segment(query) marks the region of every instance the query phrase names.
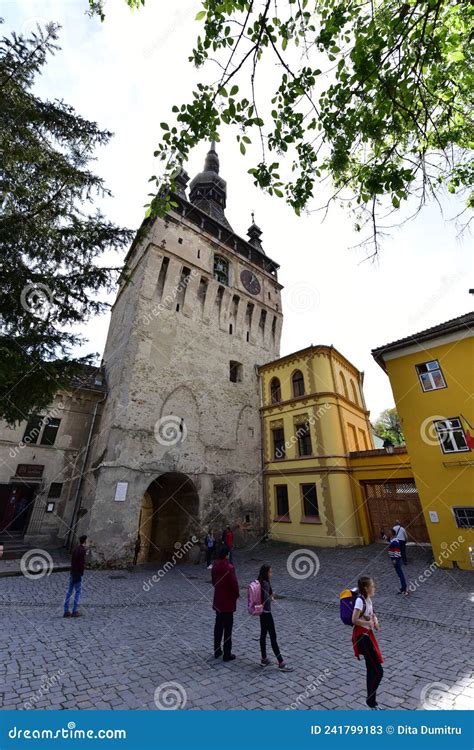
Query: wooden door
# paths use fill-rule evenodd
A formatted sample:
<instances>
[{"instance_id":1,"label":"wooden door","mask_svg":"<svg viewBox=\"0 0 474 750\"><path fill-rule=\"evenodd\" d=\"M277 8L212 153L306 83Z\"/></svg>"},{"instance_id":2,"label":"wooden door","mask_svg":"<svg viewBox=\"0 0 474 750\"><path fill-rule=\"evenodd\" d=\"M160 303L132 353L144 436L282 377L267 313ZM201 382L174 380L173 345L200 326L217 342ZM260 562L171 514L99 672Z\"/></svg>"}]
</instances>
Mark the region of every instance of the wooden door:
<instances>
[{"instance_id":1,"label":"wooden door","mask_svg":"<svg viewBox=\"0 0 474 750\"><path fill-rule=\"evenodd\" d=\"M410 541L425 543L430 541L414 479L401 479L399 480L383 480L363 482L364 492L373 529L374 540L378 541L381 537L382 530L387 534L398 519L406 530Z\"/></svg>"}]
</instances>

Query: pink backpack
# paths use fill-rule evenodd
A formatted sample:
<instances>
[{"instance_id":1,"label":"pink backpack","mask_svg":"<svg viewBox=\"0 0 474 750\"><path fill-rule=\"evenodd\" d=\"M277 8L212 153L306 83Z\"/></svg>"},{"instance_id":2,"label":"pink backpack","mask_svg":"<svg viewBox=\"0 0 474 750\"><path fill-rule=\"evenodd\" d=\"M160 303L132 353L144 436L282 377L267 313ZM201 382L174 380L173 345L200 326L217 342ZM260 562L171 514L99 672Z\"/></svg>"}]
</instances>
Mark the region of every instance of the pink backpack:
<instances>
[{"instance_id":1,"label":"pink backpack","mask_svg":"<svg viewBox=\"0 0 474 750\"><path fill-rule=\"evenodd\" d=\"M248 611L250 615L261 615L263 611L262 596L262 591L260 582L257 580L253 580L248 586Z\"/></svg>"}]
</instances>

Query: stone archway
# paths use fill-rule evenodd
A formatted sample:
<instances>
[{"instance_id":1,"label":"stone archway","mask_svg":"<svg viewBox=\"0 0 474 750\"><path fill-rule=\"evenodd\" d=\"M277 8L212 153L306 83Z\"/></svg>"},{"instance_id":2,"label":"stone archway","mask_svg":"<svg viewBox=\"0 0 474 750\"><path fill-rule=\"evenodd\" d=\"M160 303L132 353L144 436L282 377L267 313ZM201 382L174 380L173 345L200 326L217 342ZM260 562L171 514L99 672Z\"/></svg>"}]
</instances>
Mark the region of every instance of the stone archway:
<instances>
[{"instance_id":1,"label":"stone archway","mask_svg":"<svg viewBox=\"0 0 474 750\"><path fill-rule=\"evenodd\" d=\"M153 562L161 562L169 560L176 551L179 545L183 545L195 535L200 539L199 508L199 497L195 486L191 479L184 474L172 472L168 472L155 479L149 486L143 496L140 512L139 526L140 540L140 552L138 558L138 563Z\"/></svg>"}]
</instances>

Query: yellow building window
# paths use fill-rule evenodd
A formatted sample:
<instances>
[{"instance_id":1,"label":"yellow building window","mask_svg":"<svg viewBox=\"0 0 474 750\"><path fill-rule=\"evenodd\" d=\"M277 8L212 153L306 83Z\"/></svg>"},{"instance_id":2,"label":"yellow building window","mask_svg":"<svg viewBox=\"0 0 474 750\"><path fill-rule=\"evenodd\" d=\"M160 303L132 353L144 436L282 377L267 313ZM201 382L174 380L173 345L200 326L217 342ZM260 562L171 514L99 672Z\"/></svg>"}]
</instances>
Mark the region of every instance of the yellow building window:
<instances>
[{"instance_id":1,"label":"yellow building window","mask_svg":"<svg viewBox=\"0 0 474 750\"><path fill-rule=\"evenodd\" d=\"M312 455L312 445L311 440L310 425L308 421L295 425L296 428L295 435L297 439L298 447L298 453L300 457Z\"/></svg>"},{"instance_id":2,"label":"yellow building window","mask_svg":"<svg viewBox=\"0 0 474 750\"><path fill-rule=\"evenodd\" d=\"M286 449L284 433L284 428L276 428L272 430L273 446L273 457L277 460L285 458L286 454Z\"/></svg>"},{"instance_id":3,"label":"yellow building window","mask_svg":"<svg viewBox=\"0 0 474 750\"><path fill-rule=\"evenodd\" d=\"M347 426L348 430L349 442L349 451L359 451L359 445L357 436L356 427L352 424L348 423Z\"/></svg>"},{"instance_id":4,"label":"yellow building window","mask_svg":"<svg viewBox=\"0 0 474 750\"><path fill-rule=\"evenodd\" d=\"M436 360L432 360L415 366L423 391L425 392L438 389L447 388L446 383L438 361Z\"/></svg>"},{"instance_id":5,"label":"yellow building window","mask_svg":"<svg viewBox=\"0 0 474 750\"><path fill-rule=\"evenodd\" d=\"M303 514L302 521L308 521L319 522L319 513L316 486L314 483L309 483L300 485L302 498Z\"/></svg>"},{"instance_id":6,"label":"yellow building window","mask_svg":"<svg viewBox=\"0 0 474 750\"><path fill-rule=\"evenodd\" d=\"M361 449L365 450L366 452L368 449L368 444L366 434L364 430L360 428L359 429L359 433Z\"/></svg>"},{"instance_id":7,"label":"yellow building window","mask_svg":"<svg viewBox=\"0 0 474 750\"><path fill-rule=\"evenodd\" d=\"M304 382L304 378L302 373L300 370L296 370L292 376L292 383L293 397L297 398L305 394Z\"/></svg>"},{"instance_id":8,"label":"yellow building window","mask_svg":"<svg viewBox=\"0 0 474 750\"><path fill-rule=\"evenodd\" d=\"M271 379L270 388L270 397L271 403L277 403L281 401L281 387L280 380L275 377Z\"/></svg>"},{"instance_id":9,"label":"yellow building window","mask_svg":"<svg viewBox=\"0 0 474 750\"><path fill-rule=\"evenodd\" d=\"M459 417L454 417L444 420L433 420L442 451L446 453L465 452L470 450Z\"/></svg>"},{"instance_id":10,"label":"yellow building window","mask_svg":"<svg viewBox=\"0 0 474 750\"><path fill-rule=\"evenodd\" d=\"M275 485L275 506L276 514L275 521L289 521L289 513L288 490L287 485Z\"/></svg>"}]
</instances>

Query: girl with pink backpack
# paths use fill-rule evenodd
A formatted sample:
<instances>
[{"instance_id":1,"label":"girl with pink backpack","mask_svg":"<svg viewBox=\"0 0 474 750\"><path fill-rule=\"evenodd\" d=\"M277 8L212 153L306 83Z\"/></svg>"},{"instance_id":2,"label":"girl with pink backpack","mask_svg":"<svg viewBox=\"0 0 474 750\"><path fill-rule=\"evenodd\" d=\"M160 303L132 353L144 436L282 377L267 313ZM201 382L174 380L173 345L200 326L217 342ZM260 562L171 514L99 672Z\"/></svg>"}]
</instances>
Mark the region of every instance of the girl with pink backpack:
<instances>
[{"instance_id":1,"label":"girl with pink backpack","mask_svg":"<svg viewBox=\"0 0 474 750\"><path fill-rule=\"evenodd\" d=\"M261 566L257 581L254 581L249 587L249 613L260 616L260 633L261 667L269 666L270 661L267 657L266 650L266 645L267 635L269 635L272 648L278 662L278 666L281 671L290 672L294 670L287 665L281 655L277 640L275 627L271 609L271 604L274 599L271 583L272 575L271 565L265 564ZM258 589L258 584L260 588L260 605L255 601Z\"/></svg>"}]
</instances>

